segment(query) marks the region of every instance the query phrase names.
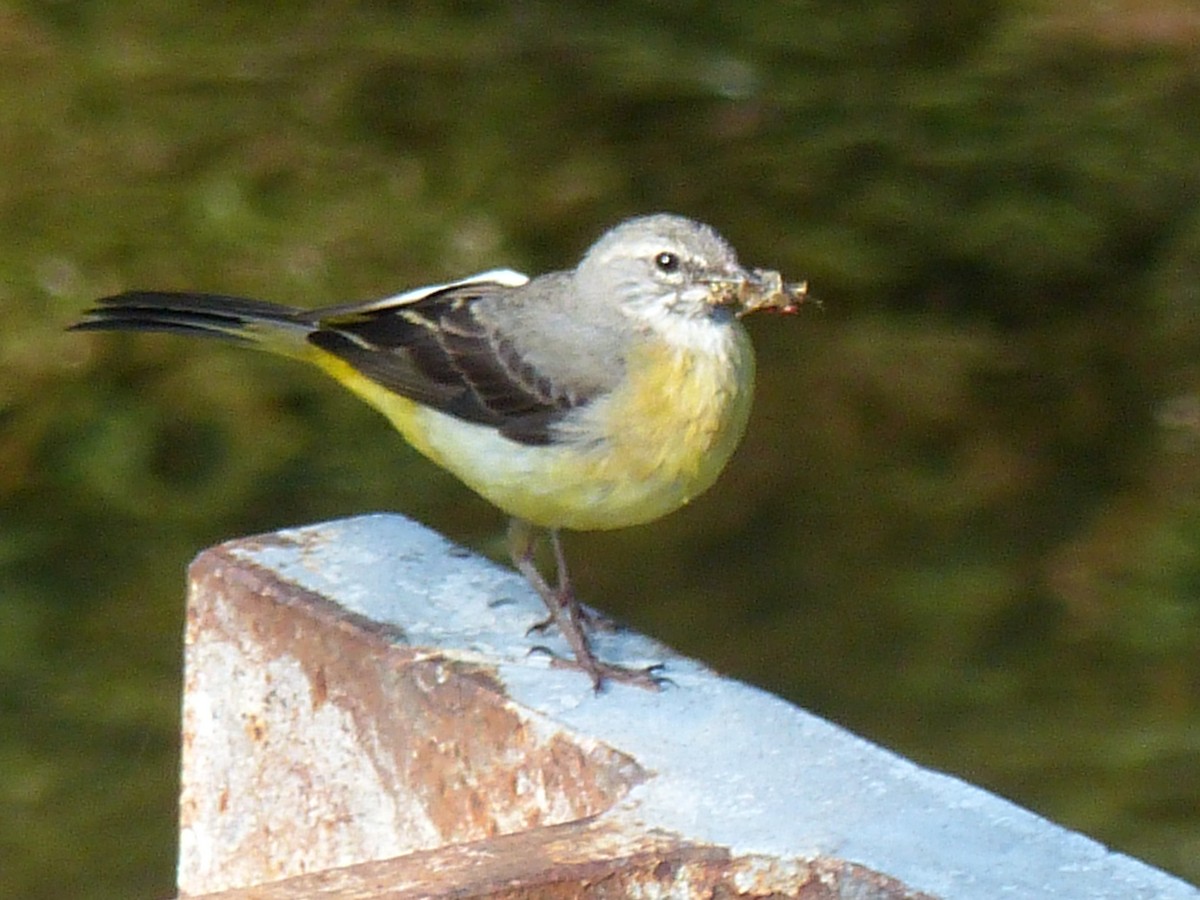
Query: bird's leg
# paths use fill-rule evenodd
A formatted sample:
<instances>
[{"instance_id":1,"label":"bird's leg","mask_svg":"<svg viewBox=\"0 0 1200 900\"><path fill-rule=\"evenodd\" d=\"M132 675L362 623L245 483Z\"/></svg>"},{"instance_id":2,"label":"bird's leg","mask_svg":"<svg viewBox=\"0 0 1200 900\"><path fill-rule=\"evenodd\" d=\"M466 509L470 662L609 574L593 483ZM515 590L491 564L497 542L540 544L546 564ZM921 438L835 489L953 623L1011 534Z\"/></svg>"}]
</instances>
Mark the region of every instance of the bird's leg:
<instances>
[{"instance_id":1,"label":"bird's leg","mask_svg":"<svg viewBox=\"0 0 1200 900\"><path fill-rule=\"evenodd\" d=\"M541 596L550 614L548 618L531 625L530 632L543 632L553 625L557 625L578 655L577 643L582 643L585 656L592 656L586 637L586 628L590 623L590 616L583 611L574 594L557 530L549 531L556 566L557 586L552 587L536 566L536 539L533 527L522 520L513 518L509 531L510 551L514 564ZM572 640L572 633L578 633L580 641Z\"/></svg>"},{"instance_id":2,"label":"bird's leg","mask_svg":"<svg viewBox=\"0 0 1200 900\"><path fill-rule=\"evenodd\" d=\"M526 633L542 633L558 621L558 608L560 604L557 591L551 587L538 569L535 562L536 542L533 526L523 520L512 518L509 525L508 534L510 556L515 567L535 589L546 605L550 614L547 618L534 623Z\"/></svg>"},{"instance_id":3,"label":"bird's leg","mask_svg":"<svg viewBox=\"0 0 1200 900\"><path fill-rule=\"evenodd\" d=\"M570 579L561 539L557 529L548 531L555 560L558 582L558 592L573 619L585 629L596 630L612 633L617 630L615 623L611 620L582 605L575 595Z\"/></svg>"},{"instance_id":4,"label":"bird's leg","mask_svg":"<svg viewBox=\"0 0 1200 900\"><path fill-rule=\"evenodd\" d=\"M629 669L601 662L593 653L586 631L592 617L582 609L573 591L557 529L550 529L549 533L556 564L557 587L551 587L536 565L533 526L515 517L511 522L509 532L510 553L515 566L540 595L550 614L548 619L535 625L532 630L543 630L551 624L556 625L575 657L573 663L554 657L554 665L578 668L589 676L596 691L600 691L606 679L632 684L657 691L661 686L660 679L653 674L654 667L643 670Z\"/></svg>"},{"instance_id":5,"label":"bird's leg","mask_svg":"<svg viewBox=\"0 0 1200 900\"><path fill-rule=\"evenodd\" d=\"M536 545L533 528L526 523L510 525L510 549L514 563L537 590L553 613L553 607L547 598L552 595L555 603L566 608L567 613L585 631L596 630L612 633L618 629L613 621L585 607L577 599L570 579L561 540L556 529L549 532L556 567L557 587L552 589L537 569L534 560ZM557 624L557 618L554 614L529 626L528 633L543 633L551 626Z\"/></svg>"}]
</instances>

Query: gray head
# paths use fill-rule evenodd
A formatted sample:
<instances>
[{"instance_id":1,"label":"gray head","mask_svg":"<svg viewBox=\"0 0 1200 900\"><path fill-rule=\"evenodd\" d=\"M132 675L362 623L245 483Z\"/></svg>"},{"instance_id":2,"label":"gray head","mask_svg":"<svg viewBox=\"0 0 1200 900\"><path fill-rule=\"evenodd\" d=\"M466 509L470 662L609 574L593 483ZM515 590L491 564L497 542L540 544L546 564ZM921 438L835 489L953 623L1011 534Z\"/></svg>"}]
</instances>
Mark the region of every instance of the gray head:
<instances>
[{"instance_id":1,"label":"gray head","mask_svg":"<svg viewBox=\"0 0 1200 900\"><path fill-rule=\"evenodd\" d=\"M657 214L628 219L606 232L587 252L576 270L575 286L581 300L611 305L615 302L628 314L661 329L669 321L708 319L729 320L731 313L714 302L713 284L739 283L750 277L739 264L734 249L711 227L678 215Z\"/></svg>"}]
</instances>

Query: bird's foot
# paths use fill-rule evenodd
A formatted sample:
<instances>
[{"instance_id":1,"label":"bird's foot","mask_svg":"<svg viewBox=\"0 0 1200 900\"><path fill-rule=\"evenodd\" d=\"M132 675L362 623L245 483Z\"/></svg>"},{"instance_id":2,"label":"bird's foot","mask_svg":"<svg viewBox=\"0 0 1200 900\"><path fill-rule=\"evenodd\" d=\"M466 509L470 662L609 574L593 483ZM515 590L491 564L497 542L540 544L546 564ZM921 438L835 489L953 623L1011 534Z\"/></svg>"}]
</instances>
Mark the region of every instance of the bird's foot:
<instances>
[{"instance_id":1,"label":"bird's foot","mask_svg":"<svg viewBox=\"0 0 1200 900\"><path fill-rule=\"evenodd\" d=\"M661 673L665 666L660 663L641 668L626 667L602 662L593 655L589 654L583 658L569 659L560 656L544 645L537 645L530 649L529 653L540 653L549 656L552 668L564 669L583 672L588 675L596 693L601 693L607 682L626 684L657 692L675 683Z\"/></svg>"}]
</instances>

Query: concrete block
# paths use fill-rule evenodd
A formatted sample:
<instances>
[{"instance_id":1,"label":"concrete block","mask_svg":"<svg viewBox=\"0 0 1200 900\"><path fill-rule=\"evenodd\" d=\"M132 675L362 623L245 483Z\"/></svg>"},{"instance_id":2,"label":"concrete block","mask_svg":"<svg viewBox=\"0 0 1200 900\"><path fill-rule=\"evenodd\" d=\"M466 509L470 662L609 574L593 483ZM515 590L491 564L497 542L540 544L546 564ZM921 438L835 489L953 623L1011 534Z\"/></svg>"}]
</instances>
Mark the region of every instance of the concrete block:
<instances>
[{"instance_id":1,"label":"concrete block","mask_svg":"<svg viewBox=\"0 0 1200 900\"><path fill-rule=\"evenodd\" d=\"M191 569L187 620L179 884L182 895L271 900L305 897L571 897L1040 898L1200 900L1197 889L968 784L918 766L764 692L722 677L631 631L597 635L597 651L607 660L633 666L663 661L672 684L659 693L614 684L597 696L581 673L556 668L529 647L542 642L565 654L555 636L525 637L545 609L521 578L398 516L367 516L230 542L200 554Z\"/></svg>"}]
</instances>

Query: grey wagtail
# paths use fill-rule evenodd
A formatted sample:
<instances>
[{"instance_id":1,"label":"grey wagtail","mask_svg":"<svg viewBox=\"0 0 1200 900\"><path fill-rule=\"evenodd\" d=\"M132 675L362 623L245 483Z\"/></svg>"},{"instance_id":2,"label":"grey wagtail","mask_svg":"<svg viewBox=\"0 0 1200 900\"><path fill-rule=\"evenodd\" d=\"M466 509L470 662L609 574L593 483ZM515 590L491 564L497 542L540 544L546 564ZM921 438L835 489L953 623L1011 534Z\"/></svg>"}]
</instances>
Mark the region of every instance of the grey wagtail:
<instances>
[{"instance_id":1,"label":"grey wagtail","mask_svg":"<svg viewBox=\"0 0 1200 900\"><path fill-rule=\"evenodd\" d=\"M155 331L224 338L315 364L385 415L411 445L511 516L509 544L513 562L545 601L551 617L535 628L556 624L575 656L574 662L554 661L586 672L597 691L608 679L654 688L661 683L655 669L630 669L602 662L594 655L587 635L593 619L575 599L560 540L559 529L612 529L649 522L685 504L712 485L743 435L750 409L755 367L752 346L739 317L761 309L793 313L806 298L806 284L785 284L777 272L742 268L731 246L711 228L678 215L659 214L629 219L600 236L575 269L531 278L501 269L371 302L304 310L249 299L187 292L134 291L102 299L72 329ZM553 585L535 565L536 527L547 529L556 567Z\"/></svg>"}]
</instances>

